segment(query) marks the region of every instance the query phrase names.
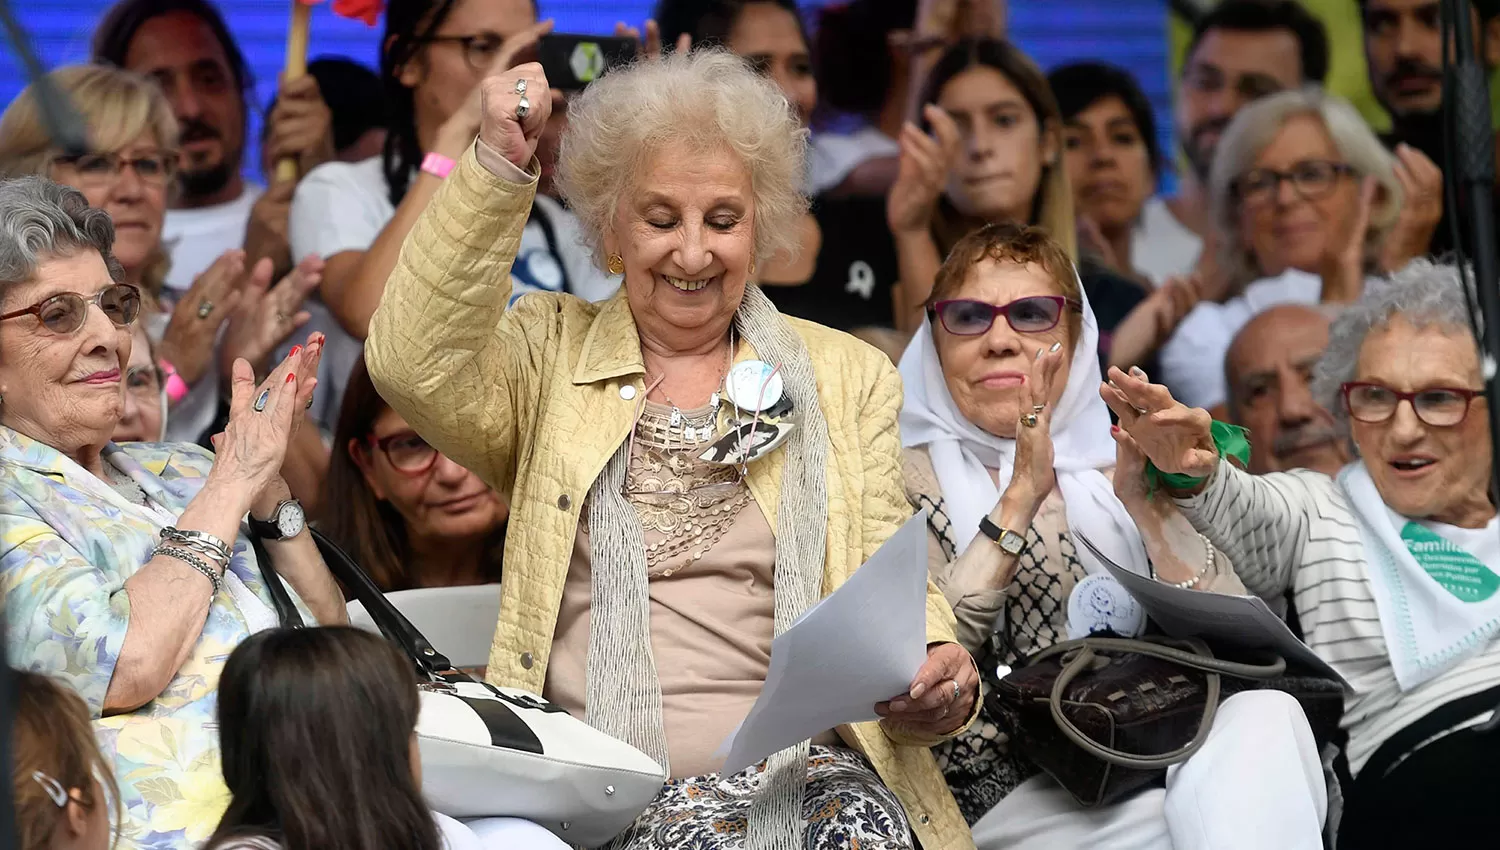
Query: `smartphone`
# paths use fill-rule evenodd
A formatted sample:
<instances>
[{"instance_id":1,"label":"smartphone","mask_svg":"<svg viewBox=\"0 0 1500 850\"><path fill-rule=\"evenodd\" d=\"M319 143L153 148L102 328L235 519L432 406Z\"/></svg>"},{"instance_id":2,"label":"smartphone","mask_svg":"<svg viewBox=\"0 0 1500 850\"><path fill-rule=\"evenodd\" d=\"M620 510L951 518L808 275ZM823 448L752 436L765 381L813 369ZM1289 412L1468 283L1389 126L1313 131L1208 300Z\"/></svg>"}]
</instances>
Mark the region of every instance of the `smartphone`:
<instances>
[{"instance_id":1,"label":"smartphone","mask_svg":"<svg viewBox=\"0 0 1500 850\"><path fill-rule=\"evenodd\" d=\"M543 67L550 87L563 91L579 91L612 67L632 61L638 47L634 38L571 34L549 34L541 37L537 45L538 60Z\"/></svg>"}]
</instances>

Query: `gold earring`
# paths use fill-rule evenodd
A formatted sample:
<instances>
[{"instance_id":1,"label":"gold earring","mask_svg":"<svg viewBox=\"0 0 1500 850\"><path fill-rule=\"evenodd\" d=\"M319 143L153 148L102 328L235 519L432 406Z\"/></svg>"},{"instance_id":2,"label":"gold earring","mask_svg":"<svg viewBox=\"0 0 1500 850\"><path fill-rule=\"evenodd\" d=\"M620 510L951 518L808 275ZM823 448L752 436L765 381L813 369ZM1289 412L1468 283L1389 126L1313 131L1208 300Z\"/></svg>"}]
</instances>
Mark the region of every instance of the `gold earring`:
<instances>
[{"instance_id":1,"label":"gold earring","mask_svg":"<svg viewBox=\"0 0 1500 850\"><path fill-rule=\"evenodd\" d=\"M610 254L607 258L607 270L614 275L619 275L624 273L625 269L625 265L622 257L618 254Z\"/></svg>"},{"instance_id":2,"label":"gold earring","mask_svg":"<svg viewBox=\"0 0 1500 850\"><path fill-rule=\"evenodd\" d=\"M753 277L756 273L756 264L753 258L750 262L748 269L748 274Z\"/></svg>"}]
</instances>

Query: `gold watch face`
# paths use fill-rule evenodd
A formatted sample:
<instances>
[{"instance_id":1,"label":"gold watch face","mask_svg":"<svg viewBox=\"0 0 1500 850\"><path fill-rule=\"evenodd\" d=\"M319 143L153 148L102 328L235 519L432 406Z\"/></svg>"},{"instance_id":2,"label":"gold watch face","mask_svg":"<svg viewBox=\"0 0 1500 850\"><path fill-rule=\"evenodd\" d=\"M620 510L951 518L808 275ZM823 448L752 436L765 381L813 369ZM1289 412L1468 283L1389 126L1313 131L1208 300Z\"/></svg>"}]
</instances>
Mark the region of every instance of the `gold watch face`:
<instances>
[{"instance_id":1,"label":"gold watch face","mask_svg":"<svg viewBox=\"0 0 1500 850\"><path fill-rule=\"evenodd\" d=\"M1019 554L1024 547L1024 538L1015 532L1007 530L1002 534L999 544L1002 550L1012 555Z\"/></svg>"}]
</instances>

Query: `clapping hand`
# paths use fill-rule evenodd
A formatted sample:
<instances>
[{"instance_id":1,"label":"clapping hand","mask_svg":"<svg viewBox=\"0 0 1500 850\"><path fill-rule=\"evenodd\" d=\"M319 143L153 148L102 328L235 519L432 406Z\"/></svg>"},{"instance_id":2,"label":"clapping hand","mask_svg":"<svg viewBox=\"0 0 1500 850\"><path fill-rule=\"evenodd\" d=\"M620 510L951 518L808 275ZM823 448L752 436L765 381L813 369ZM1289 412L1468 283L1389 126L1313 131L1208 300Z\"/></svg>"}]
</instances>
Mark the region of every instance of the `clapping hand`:
<instances>
[{"instance_id":1,"label":"clapping hand","mask_svg":"<svg viewBox=\"0 0 1500 850\"><path fill-rule=\"evenodd\" d=\"M1109 354L1109 363L1123 369L1143 362L1164 344L1187 315L1203 299L1204 283L1197 277L1173 277L1152 290L1148 296L1132 310L1114 331Z\"/></svg>"},{"instance_id":2,"label":"clapping hand","mask_svg":"<svg viewBox=\"0 0 1500 850\"><path fill-rule=\"evenodd\" d=\"M644 24L644 41L640 29L629 26L623 22L617 22L614 36L636 40L638 46L637 57L644 59L656 59L661 57L663 50L660 28L655 20L649 19ZM686 53L692 48L692 35L688 31L679 35L675 45L675 52Z\"/></svg>"},{"instance_id":3,"label":"clapping hand","mask_svg":"<svg viewBox=\"0 0 1500 850\"><path fill-rule=\"evenodd\" d=\"M196 277L191 287L175 305L158 351L160 358L169 361L183 380L191 386L202 378L213 362L215 345L220 327L234 312L243 296L245 252L231 249L222 255L205 271Z\"/></svg>"},{"instance_id":4,"label":"clapping hand","mask_svg":"<svg viewBox=\"0 0 1500 850\"><path fill-rule=\"evenodd\" d=\"M1404 143L1397 146L1394 172L1403 189L1403 200L1398 217L1383 242L1381 253L1381 267L1388 272L1399 270L1411 259L1428 253L1433 235L1443 215L1443 174L1439 167L1421 151Z\"/></svg>"},{"instance_id":5,"label":"clapping hand","mask_svg":"<svg viewBox=\"0 0 1500 850\"><path fill-rule=\"evenodd\" d=\"M241 487L251 501L257 499L262 492L280 482L280 472L288 447L297 431L317 384L316 376L323 346L323 336L315 333L309 336L305 346L298 346L258 385L249 363L241 358L233 363L229 417L224 432L212 438L216 453L212 474Z\"/></svg>"},{"instance_id":6,"label":"clapping hand","mask_svg":"<svg viewBox=\"0 0 1500 850\"><path fill-rule=\"evenodd\" d=\"M243 297L230 319L219 353L221 374L226 386L230 383L233 363L242 358L250 363L257 376L265 374L272 351L311 319L311 314L302 309L304 302L318 287L322 278L323 260L315 255L310 255L273 287L269 287L272 269L270 260L262 260L255 265L243 291Z\"/></svg>"},{"instance_id":7,"label":"clapping hand","mask_svg":"<svg viewBox=\"0 0 1500 850\"><path fill-rule=\"evenodd\" d=\"M1357 300L1363 291L1368 230L1379 187L1374 178L1367 176L1362 179L1356 213L1341 233L1328 241L1320 267L1322 282L1321 300L1326 303L1345 303Z\"/></svg>"},{"instance_id":8,"label":"clapping hand","mask_svg":"<svg viewBox=\"0 0 1500 850\"><path fill-rule=\"evenodd\" d=\"M930 136L909 122L903 126L899 141L901 150L897 178L887 197L888 224L893 234L899 235L926 232L937 203L946 185L951 168L960 154L962 137L957 125L948 114L937 106L929 104L924 109L924 113L935 134Z\"/></svg>"},{"instance_id":9,"label":"clapping hand","mask_svg":"<svg viewBox=\"0 0 1500 850\"><path fill-rule=\"evenodd\" d=\"M1050 425L1055 406L1050 401L1051 391L1064 359L1072 354L1056 343L1051 349L1038 349L1029 375L1018 391L1020 421L1017 425L1016 448L1011 481L1001 499L1015 502L1032 516L1055 487L1054 448L1050 432Z\"/></svg>"}]
</instances>

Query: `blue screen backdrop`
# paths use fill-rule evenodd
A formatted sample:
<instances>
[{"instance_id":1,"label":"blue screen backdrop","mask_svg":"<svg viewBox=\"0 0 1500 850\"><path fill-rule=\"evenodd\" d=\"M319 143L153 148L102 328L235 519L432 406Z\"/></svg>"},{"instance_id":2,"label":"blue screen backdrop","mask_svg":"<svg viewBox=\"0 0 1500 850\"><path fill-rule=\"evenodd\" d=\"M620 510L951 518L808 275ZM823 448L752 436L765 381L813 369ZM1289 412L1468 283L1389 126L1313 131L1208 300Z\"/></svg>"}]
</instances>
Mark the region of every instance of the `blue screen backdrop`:
<instances>
[{"instance_id":1,"label":"blue screen backdrop","mask_svg":"<svg viewBox=\"0 0 1500 850\"><path fill-rule=\"evenodd\" d=\"M1165 0L1009 0L1010 36L1046 70L1076 59L1094 59L1115 63L1135 73L1156 108L1163 150L1172 151ZM92 28L110 4L104 0L10 0L46 66L86 61ZM256 75L258 103L263 106L272 96L282 62L289 9L288 0L221 0L221 6ZM655 0L541 0L542 12L556 20L558 32L610 32L618 19L638 23L648 16ZM315 8L309 58L331 54L344 55L375 67L380 30L334 16L325 5ZM0 46L0 103L8 103L24 84L24 73L12 50ZM247 164L259 162L253 140L259 136L259 115L253 115ZM823 3L815 2L803 4L812 9Z\"/></svg>"}]
</instances>

